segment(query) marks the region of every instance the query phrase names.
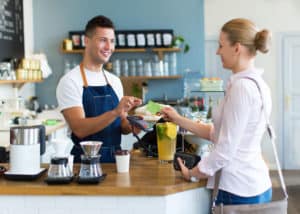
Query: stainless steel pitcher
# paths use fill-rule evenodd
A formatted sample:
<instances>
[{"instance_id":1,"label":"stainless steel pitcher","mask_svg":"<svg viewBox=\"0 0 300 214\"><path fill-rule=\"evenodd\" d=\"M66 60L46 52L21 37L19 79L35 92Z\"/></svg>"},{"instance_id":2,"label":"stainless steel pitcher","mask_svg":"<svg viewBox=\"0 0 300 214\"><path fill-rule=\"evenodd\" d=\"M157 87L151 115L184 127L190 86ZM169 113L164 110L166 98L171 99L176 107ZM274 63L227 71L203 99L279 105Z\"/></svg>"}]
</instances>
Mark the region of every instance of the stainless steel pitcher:
<instances>
[{"instance_id":1,"label":"stainless steel pitcher","mask_svg":"<svg viewBox=\"0 0 300 214\"><path fill-rule=\"evenodd\" d=\"M23 126L11 127L10 130L10 144L13 145L27 145L40 144L40 155L44 154L45 152L45 126L41 125L36 125L34 126Z\"/></svg>"}]
</instances>

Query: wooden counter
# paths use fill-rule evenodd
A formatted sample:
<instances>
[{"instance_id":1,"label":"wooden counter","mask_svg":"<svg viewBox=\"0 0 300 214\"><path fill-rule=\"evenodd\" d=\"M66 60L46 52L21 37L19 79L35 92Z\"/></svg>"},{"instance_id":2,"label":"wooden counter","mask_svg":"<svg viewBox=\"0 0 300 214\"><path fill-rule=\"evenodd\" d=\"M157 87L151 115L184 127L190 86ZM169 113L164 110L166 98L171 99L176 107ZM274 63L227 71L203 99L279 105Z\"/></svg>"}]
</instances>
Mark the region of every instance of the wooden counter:
<instances>
[{"instance_id":1,"label":"wooden counter","mask_svg":"<svg viewBox=\"0 0 300 214\"><path fill-rule=\"evenodd\" d=\"M1 176L0 183L0 195L107 195L130 196L136 195L159 196L167 195L184 191L203 187L204 188L206 184L206 180L203 180L198 183L192 183L184 181L181 176L180 172L174 171L172 164L167 164L163 165L159 164L157 159L144 157L140 153L139 151L135 151L131 156L130 171L129 173L117 173L115 164L101 164L104 173L108 173L105 180L97 185L83 185L77 184L75 180L72 183L64 185L49 185L44 182L47 173L45 171L44 175L35 181L22 182L18 181L11 181L7 180ZM75 165L74 171L78 174L79 165Z\"/></svg>"}]
</instances>

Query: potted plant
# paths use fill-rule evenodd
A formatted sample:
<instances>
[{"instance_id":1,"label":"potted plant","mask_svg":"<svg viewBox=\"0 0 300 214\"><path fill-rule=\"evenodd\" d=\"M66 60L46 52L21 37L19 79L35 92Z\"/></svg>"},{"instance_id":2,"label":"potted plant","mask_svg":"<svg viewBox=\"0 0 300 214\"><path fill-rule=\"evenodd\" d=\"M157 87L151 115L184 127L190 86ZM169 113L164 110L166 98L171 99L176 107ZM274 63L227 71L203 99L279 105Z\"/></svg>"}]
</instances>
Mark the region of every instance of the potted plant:
<instances>
[{"instance_id":1,"label":"potted plant","mask_svg":"<svg viewBox=\"0 0 300 214\"><path fill-rule=\"evenodd\" d=\"M186 43L184 37L179 35L180 36L174 36L171 44L171 47L175 47L182 48L184 53L187 53L188 52L190 48L189 44Z\"/></svg>"}]
</instances>

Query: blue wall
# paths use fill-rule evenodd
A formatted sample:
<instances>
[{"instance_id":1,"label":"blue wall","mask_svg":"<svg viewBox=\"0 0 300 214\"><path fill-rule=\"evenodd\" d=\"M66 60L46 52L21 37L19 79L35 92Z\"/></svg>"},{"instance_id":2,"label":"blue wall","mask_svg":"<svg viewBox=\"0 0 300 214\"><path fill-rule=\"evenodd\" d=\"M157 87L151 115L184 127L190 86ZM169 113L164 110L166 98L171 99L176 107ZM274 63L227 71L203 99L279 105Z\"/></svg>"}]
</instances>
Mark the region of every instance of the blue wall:
<instances>
[{"instance_id":1,"label":"blue wall","mask_svg":"<svg viewBox=\"0 0 300 214\"><path fill-rule=\"evenodd\" d=\"M96 0L53 0L49 1L43 0L33 0L34 42L34 48L35 52L43 52L47 55L49 63L54 73L41 84L37 84L36 93L39 99L42 104L57 104L55 96L56 86L64 70L64 61L67 60L80 62L81 55L67 55L59 53L59 48L62 40L68 36L68 32L74 30L83 30L87 21L94 16L101 14L110 17L114 22L117 29L173 29L176 35L183 35L192 48L187 54L178 53L178 67L181 72L185 69L189 68L194 71L204 72L204 23L203 0L190 0L186 1L178 0L153 0L149 1L143 0L110 0L106 1ZM152 83L149 84L150 93L148 97L153 93L158 98L165 90L169 98L180 98L183 94L183 80L171 81L165 80L153 84L156 86L151 88ZM157 83L161 86L157 90Z\"/></svg>"}]
</instances>

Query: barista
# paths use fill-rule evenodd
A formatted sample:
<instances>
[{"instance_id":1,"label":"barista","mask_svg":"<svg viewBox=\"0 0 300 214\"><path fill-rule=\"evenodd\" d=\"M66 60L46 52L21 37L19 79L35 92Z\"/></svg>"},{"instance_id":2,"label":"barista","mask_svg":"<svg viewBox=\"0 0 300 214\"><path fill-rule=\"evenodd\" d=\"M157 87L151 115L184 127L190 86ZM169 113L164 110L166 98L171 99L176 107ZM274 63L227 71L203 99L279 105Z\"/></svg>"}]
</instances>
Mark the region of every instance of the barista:
<instances>
[{"instance_id":1,"label":"barista","mask_svg":"<svg viewBox=\"0 0 300 214\"><path fill-rule=\"evenodd\" d=\"M74 146L71 152L74 156L74 162L80 162L80 155L84 153L79 144L82 141L102 141L103 143L100 151L101 157L100 162L115 162L114 151L121 149L121 134L129 134L132 130L126 118L127 114L132 108L141 104L141 100L137 98L129 96L123 96L123 88L119 78L103 69L103 64L108 62L115 48L115 41L114 26L111 20L104 16L98 16L91 19L87 24L85 30L85 49L83 59L80 65L76 67L63 76L59 82L56 93L59 106L63 115L72 131L72 138Z\"/></svg>"}]
</instances>

